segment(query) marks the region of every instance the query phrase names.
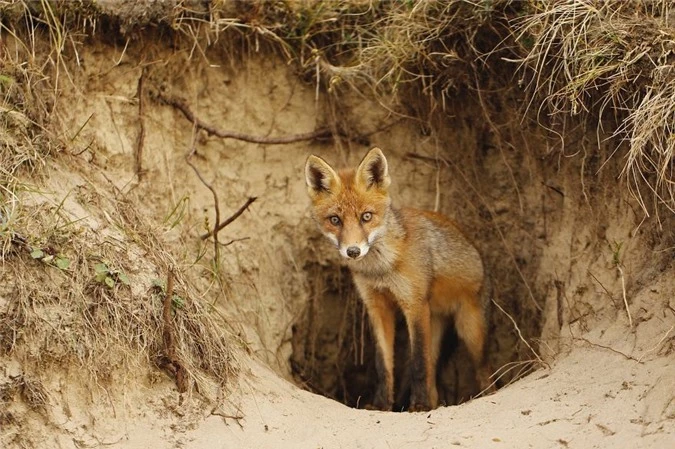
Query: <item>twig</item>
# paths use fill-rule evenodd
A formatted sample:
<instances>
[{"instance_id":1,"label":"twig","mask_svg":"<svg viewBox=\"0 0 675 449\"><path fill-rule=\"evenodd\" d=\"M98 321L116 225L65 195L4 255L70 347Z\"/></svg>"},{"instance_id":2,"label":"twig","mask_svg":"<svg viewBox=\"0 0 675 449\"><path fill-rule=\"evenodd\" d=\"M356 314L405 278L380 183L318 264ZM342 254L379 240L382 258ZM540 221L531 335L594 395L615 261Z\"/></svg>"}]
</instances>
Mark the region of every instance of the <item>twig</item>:
<instances>
[{"instance_id":1,"label":"twig","mask_svg":"<svg viewBox=\"0 0 675 449\"><path fill-rule=\"evenodd\" d=\"M632 318L627 300L624 275L622 268L618 265L617 264L617 268L620 274L622 287L622 291L624 304L627 314L629 323L629 327L633 328Z\"/></svg>"},{"instance_id":2,"label":"twig","mask_svg":"<svg viewBox=\"0 0 675 449\"><path fill-rule=\"evenodd\" d=\"M226 247L234 243L248 240L251 238L249 237L242 237L244 238L239 238L233 239L226 243L220 243L221 246Z\"/></svg>"},{"instance_id":3,"label":"twig","mask_svg":"<svg viewBox=\"0 0 675 449\"><path fill-rule=\"evenodd\" d=\"M521 341L523 341L528 348L529 348L536 358L538 362L545 366L549 367L549 365L541 359L541 358L538 354L527 341L523 336L517 324L511 315L507 312L492 298L491 300L493 304L495 304L501 312L505 314L511 321Z\"/></svg>"},{"instance_id":4,"label":"twig","mask_svg":"<svg viewBox=\"0 0 675 449\"><path fill-rule=\"evenodd\" d=\"M165 355L166 359L165 366L175 375L176 383L179 392L183 393L187 391L187 378L185 369L176 354L175 331L172 322L171 317L174 283L174 278L173 267L169 267L167 278L167 287L163 305L163 320L164 324L163 337L165 349Z\"/></svg>"},{"instance_id":5,"label":"twig","mask_svg":"<svg viewBox=\"0 0 675 449\"><path fill-rule=\"evenodd\" d=\"M89 143L88 145L87 145L81 150L75 153L70 153L74 156L78 156L82 154L90 148L95 139L93 138L92 138Z\"/></svg>"},{"instance_id":6,"label":"twig","mask_svg":"<svg viewBox=\"0 0 675 449\"><path fill-rule=\"evenodd\" d=\"M243 430L243 426L240 422L240 420L244 419L244 416L236 415L231 415L223 413L218 411L214 408L214 410L212 410L210 414L213 416L219 416L223 418L223 420L228 419L233 419Z\"/></svg>"},{"instance_id":7,"label":"twig","mask_svg":"<svg viewBox=\"0 0 675 449\"><path fill-rule=\"evenodd\" d=\"M231 138L252 143L269 144L286 144L322 138L331 138L332 134L329 128L322 128L312 132L279 137L267 137L255 136L237 132L218 129L204 122L195 115L184 100L177 98L170 98L159 94L158 98L167 104L172 106L179 110L186 118L198 128L204 130L210 135L214 135L221 138Z\"/></svg>"},{"instance_id":8,"label":"twig","mask_svg":"<svg viewBox=\"0 0 675 449\"><path fill-rule=\"evenodd\" d=\"M564 198L565 197L565 193L560 189L545 182L541 182L542 185L552 190Z\"/></svg>"},{"instance_id":9,"label":"twig","mask_svg":"<svg viewBox=\"0 0 675 449\"><path fill-rule=\"evenodd\" d=\"M674 325L670 327L670 328L659 341L656 345L642 354L636 362L641 363L642 359L648 354L656 350L661 345L671 332L675 329L675 325Z\"/></svg>"},{"instance_id":10,"label":"twig","mask_svg":"<svg viewBox=\"0 0 675 449\"><path fill-rule=\"evenodd\" d=\"M143 89L146 72L146 68L144 68L138 80L137 90L138 106L139 132L137 140L135 159L135 171L139 182L142 178L143 174L142 163L145 134L144 117L145 103Z\"/></svg>"},{"instance_id":11,"label":"twig","mask_svg":"<svg viewBox=\"0 0 675 449\"><path fill-rule=\"evenodd\" d=\"M617 304L615 299L613 296L607 289L599 280L590 270L587 270L587 273L596 281L609 297L612 301L616 308Z\"/></svg>"},{"instance_id":12,"label":"twig","mask_svg":"<svg viewBox=\"0 0 675 449\"><path fill-rule=\"evenodd\" d=\"M642 363L642 362L634 357L608 346L592 342L587 339L583 337L574 337L592 346L608 350L613 352L622 356L628 360L632 360L638 362L638 363Z\"/></svg>"},{"instance_id":13,"label":"twig","mask_svg":"<svg viewBox=\"0 0 675 449\"><path fill-rule=\"evenodd\" d=\"M202 235L200 239L205 240L212 236L217 240L217 233L225 227L229 225L241 215L251 204L257 200L257 197L249 197L244 205L239 208L234 214L225 220L221 223L215 226L214 230ZM217 214L217 220L219 220L218 213ZM214 196L215 198L215 191Z\"/></svg>"}]
</instances>

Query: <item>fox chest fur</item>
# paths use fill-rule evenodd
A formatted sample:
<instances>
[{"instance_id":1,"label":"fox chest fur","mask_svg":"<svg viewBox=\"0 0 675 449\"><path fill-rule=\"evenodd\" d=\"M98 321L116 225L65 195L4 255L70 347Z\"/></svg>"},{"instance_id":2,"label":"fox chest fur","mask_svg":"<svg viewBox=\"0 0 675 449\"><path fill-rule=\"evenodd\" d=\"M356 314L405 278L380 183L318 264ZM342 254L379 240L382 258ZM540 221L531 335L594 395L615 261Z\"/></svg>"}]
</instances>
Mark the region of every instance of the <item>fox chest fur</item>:
<instances>
[{"instance_id":1,"label":"fox chest fur","mask_svg":"<svg viewBox=\"0 0 675 449\"><path fill-rule=\"evenodd\" d=\"M483 276L483 269L479 254L475 249L454 226L452 222L437 214L406 208L401 210L390 208L391 217L384 220L386 224L380 239L372 243L367 255L363 259L346 261L357 285L374 289L389 295L403 309L422 298L431 303L431 312L445 315L452 314L457 304L455 302L437 301L434 293L465 289L474 294L478 293Z\"/></svg>"}]
</instances>

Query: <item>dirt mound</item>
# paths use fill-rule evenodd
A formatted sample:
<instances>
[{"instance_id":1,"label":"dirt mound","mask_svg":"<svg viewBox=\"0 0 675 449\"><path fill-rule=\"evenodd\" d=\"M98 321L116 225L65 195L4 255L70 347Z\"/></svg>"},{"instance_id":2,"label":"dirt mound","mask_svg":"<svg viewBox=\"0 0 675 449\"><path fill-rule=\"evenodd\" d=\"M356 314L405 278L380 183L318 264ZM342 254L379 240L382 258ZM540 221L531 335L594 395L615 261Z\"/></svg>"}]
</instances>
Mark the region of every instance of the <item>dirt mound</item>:
<instances>
[{"instance_id":1,"label":"dirt mound","mask_svg":"<svg viewBox=\"0 0 675 449\"><path fill-rule=\"evenodd\" d=\"M170 3L153 6L120 1L99 6L17 2L3 9L0 86L3 145L0 168L0 418L2 447L202 447L435 446L534 445L652 447L667 445L675 435L674 361L675 298L674 270L675 218L672 212L672 154L670 89L672 13L662 1L631 9L622 2L572 2L540 7L505 1L483 8L470 2L307 4L252 2L233 5ZM495 291L488 350L499 392L479 399L465 351L459 344L444 367L443 386L446 406L425 415L357 410L369 402L376 381L372 341L363 308L336 252L310 221L303 174L304 159L313 152L338 165L353 165L375 144L389 159L394 203L441 211L458 221L483 254ZM405 359L405 335L400 334L399 357ZM645 32L644 23L661 33Z\"/></svg>"}]
</instances>

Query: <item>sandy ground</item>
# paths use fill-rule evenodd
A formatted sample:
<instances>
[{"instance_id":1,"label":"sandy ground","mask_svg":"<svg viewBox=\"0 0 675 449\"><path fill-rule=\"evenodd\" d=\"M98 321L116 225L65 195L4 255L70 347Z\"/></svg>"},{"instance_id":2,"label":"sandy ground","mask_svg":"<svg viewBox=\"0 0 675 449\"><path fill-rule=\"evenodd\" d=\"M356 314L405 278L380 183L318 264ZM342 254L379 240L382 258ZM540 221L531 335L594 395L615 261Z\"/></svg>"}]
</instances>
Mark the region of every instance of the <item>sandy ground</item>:
<instances>
[{"instance_id":1,"label":"sandy ground","mask_svg":"<svg viewBox=\"0 0 675 449\"><path fill-rule=\"evenodd\" d=\"M177 394L167 382L148 389L125 392L126 406L116 409L117 419L110 415L110 407L100 406L85 411L86 405L65 400L53 408L44 428L45 434L39 447L79 448L84 447L143 448L402 448L493 447L497 448L550 447L593 448L669 448L675 443L675 372L672 368L675 355L658 356L664 349L664 342L646 350L636 348L633 355L620 353L618 349L594 343L589 335L574 343L568 354L561 357L548 368L544 368L490 396L477 399L456 407L445 407L426 413L389 413L351 409L331 400L301 390L283 380L263 365L251 361L249 373L242 377L239 390L227 402L237 401L237 408L214 411L193 398L177 405ZM636 334L640 339L668 324L675 323L672 317L668 320L653 319L640 325ZM625 324L621 322L610 328L601 341L607 344L608 334L625 332ZM72 409L84 408L69 415L56 412L69 402Z\"/></svg>"},{"instance_id":2,"label":"sandy ground","mask_svg":"<svg viewBox=\"0 0 675 449\"><path fill-rule=\"evenodd\" d=\"M140 449L148 448L399 448L416 447L424 449L455 447L536 448L670 448L675 442L675 358L673 333L675 322L673 291L666 289L666 275L638 296L634 311L638 311L655 291L667 298L656 313L638 322L631 332L624 316L605 317L590 331L566 340L566 350L555 361L492 395L452 407L443 407L427 413L400 413L357 410L300 389L282 379L263 364L249 359L236 386L227 394L224 407L215 408L194 396L181 398L172 382L165 377L150 385L148 375L131 376L123 389L84 391L75 377L63 378L57 373L52 379L50 405L46 414L29 414L22 426L5 428L3 437L8 441L11 433L21 434L34 447L72 448L97 447Z\"/></svg>"},{"instance_id":3,"label":"sandy ground","mask_svg":"<svg viewBox=\"0 0 675 449\"><path fill-rule=\"evenodd\" d=\"M672 368L673 358L656 360L641 364L602 348L577 348L569 355L556 362L551 369L541 370L492 396L481 398L459 406L438 409L429 413L406 414L371 412L346 408L270 380L259 385L257 391L247 400L253 403L251 416L242 421L243 429L233 426L223 427L221 420L209 418L194 432L186 434L186 447L211 447L394 448L417 447L423 448L466 447L572 447L579 448L604 447L647 448L670 447L675 441L675 406L672 395L675 379ZM275 401L268 398L280 393L284 395Z\"/></svg>"},{"instance_id":4,"label":"sandy ground","mask_svg":"<svg viewBox=\"0 0 675 449\"><path fill-rule=\"evenodd\" d=\"M244 377L241 408L247 416L237 425L230 419L225 426L221 417L210 417L182 436L183 447L258 448L406 448L487 447L658 448L674 447L675 442L675 379L673 341L675 297L664 286L665 278L651 289L671 297L661 311L646 321L639 323L634 332L629 331L625 317L617 316L598 323L596 329L574 339L566 351L547 368L543 368L494 394L454 407L443 407L428 413L386 413L351 409L324 398L303 391L281 380L259 365L252 365L252 378Z\"/></svg>"}]
</instances>

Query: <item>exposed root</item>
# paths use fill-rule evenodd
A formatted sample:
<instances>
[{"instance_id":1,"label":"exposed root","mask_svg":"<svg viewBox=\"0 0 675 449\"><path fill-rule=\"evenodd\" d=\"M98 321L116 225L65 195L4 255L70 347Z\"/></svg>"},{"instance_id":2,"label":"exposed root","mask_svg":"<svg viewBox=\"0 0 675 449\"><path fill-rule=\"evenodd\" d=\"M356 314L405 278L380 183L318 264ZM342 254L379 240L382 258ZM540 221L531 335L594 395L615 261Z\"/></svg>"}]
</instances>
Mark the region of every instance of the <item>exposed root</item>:
<instances>
[{"instance_id":1,"label":"exposed root","mask_svg":"<svg viewBox=\"0 0 675 449\"><path fill-rule=\"evenodd\" d=\"M194 139L195 135L193 133L193 143L192 150L186 157L186 162L193 170L201 182L209 189L213 196L215 213L215 225L214 230L210 232L214 237L214 257L217 264L220 259L220 251L218 238L218 234L216 229L220 220L220 209L218 195L214 187L205 180L195 165L191 162L191 158L195 151L194 144Z\"/></svg>"},{"instance_id":2,"label":"exposed root","mask_svg":"<svg viewBox=\"0 0 675 449\"><path fill-rule=\"evenodd\" d=\"M229 138L243 141L251 143L268 144L288 144L310 140L332 138L332 133L330 129L324 128L308 133L279 137L273 137L255 136L237 132L224 130L219 129L207 124L196 116L184 100L176 98L171 98L163 95L159 95L159 99L165 103L172 106L177 109L185 116L187 120L194 124L197 128L205 131L210 135L225 139Z\"/></svg>"},{"instance_id":3,"label":"exposed root","mask_svg":"<svg viewBox=\"0 0 675 449\"><path fill-rule=\"evenodd\" d=\"M623 352L617 350L611 347L606 345L602 345L591 341L583 337L575 337L575 339L582 341L590 346L608 350L624 357L625 359L635 361L639 363L642 363L640 359L636 359L636 358Z\"/></svg>"},{"instance_id":4,"label":"exposed root","mask_svg":"<svg viewBox=\"0 0 675 449\"><path fill-rule=\"evenodd\" d=\"M32 409L39 412L45 412L50 400L49 395L47 391L40 381L30 378L23 374L10 377L8 382L0 386L0 405L6 406L5 402L12 397L14 393L18 392L25 403Z\"/></svg>"},{"instance_id":5,"label":"exposed root","mask_svg":"<svg viewBox=\"0 0 675 449\"><path fill-rule=\"evenodd\" d=\"M137 90L138 108L139 131L137 139L135 158L135 171L138 181L142 179L144 172L142 167L143 155L143 150L145 139L145 126L144 122L145 116L145 105L144 82L146 74L146 69L144 68L138 80Z\"/></svg>"},{"instance_id":6,"label":"exposed root","mask_svg":"<svg viewBox=\"0 0 675 449\"><path fill-rule=\"evenodd\" d=\"M616 265L619 272L621 281L622 289L622 293L623 301L627 316L629 325L630 329L633 327L633 322L632 317L627 299L625 281L623 270L620 265Z\"/></svg>"},{"instance_id":7,"label":"exposed root","mask_svg":"<svg viewBox=\"0 0 675 449\"><path fill-rule=\"evenodd\" d=\"M524 337L521 331L513 317L501 307L501 305L493 299L491 299L492 303L504 314L507 316L512 323L514 328L518 335L520 340L527 346L535 357L538 363L544 366L549 367L549 366L539 355L533 348L530 344Z\"/></svg>"},{"instance_id":8,"label":"exposed root","mask_svg":"<svg viewBox=\"0 0 675 449\"><path fill-rule=\"evenodd\" d=\"M180 393L185 393L188 389L188 380L184 366L177 356L175 330L172 320L172 304L174 292L174 275L173 268L169 267L167 278L167 282L166 293L163 302L163 336L165 359L163 367L171 372L175 377L177 388Z\"/></svg>"}]
</instances>

